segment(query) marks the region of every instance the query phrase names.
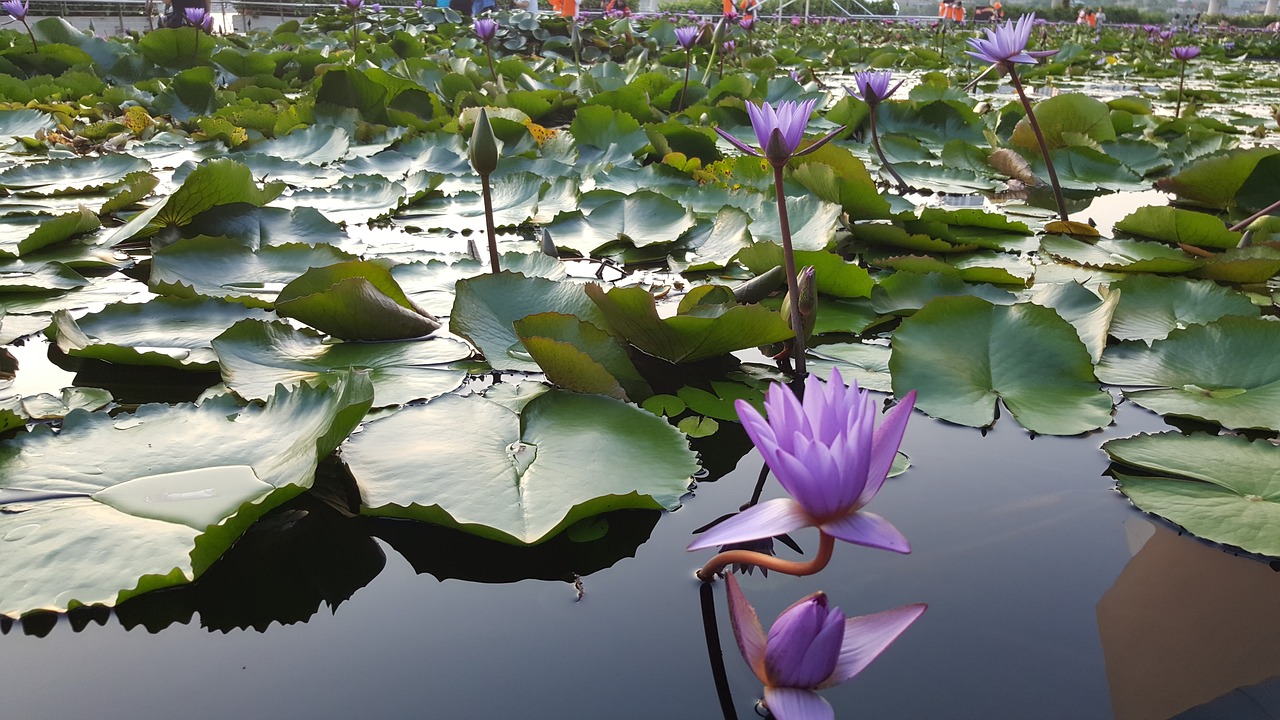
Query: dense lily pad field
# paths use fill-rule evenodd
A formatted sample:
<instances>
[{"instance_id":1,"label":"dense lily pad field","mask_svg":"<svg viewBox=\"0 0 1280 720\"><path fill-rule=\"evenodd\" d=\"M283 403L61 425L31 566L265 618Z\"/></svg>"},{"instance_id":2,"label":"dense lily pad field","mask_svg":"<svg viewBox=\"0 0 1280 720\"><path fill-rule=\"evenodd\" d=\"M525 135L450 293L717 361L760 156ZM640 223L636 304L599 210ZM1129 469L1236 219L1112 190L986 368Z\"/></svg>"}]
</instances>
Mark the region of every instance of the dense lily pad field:
<instances>
[{"instance_id":1,"label":"dense lily pad field","mask_svg":"<svg viewBox=\"0 0 1280 720\"><path fill-rule=\"evenodd\" d=\"M1138 508L1237 553L1280 557L1280 322L1280 219L1264 212L1280 201L1279 42L1273 34L1036 26L1031 47L1060 52L1022 69L1071 217L1061 221L1034 131L1009 85L965 54L971 30L903 22L711 23L687 50L674 32L698 22L684 17L567 20L503 13L488 44L450 10L340 10L243 36L214 36L190 26L104 40L50 17L0 31L0 336L9 394L0 401L0 613L10 621L142 606L159 591L231 573L222 558L270 537L340 552L379 552L336 531L311 537L287 513L383 518L379 537L441 532L443 540L420 560L448 576L482 580L590 575L648 538L658 511L678 509L697 480L707 495L749 450L733 401L762 408L766 387L789 379L790 362L771 359L794 334L782 305L784 232L817 285L807 369L901 399L915 390L915 420L1065 437L1079 456L1107 455L1119 490ZM770 165L733 147L714 128L754 144L747 102L817 101L802 147L833 131L835 140L787 164L782 188L790 223L780 217ZM888 68L907 84L873 109L845 90L851 71ZM1113 426L1119 403L1163 418L1170 429L1097 442L1087 436ZM483 189L469 153L476 122L490 122L499 150ZM451 569L438 547L488 548L495 570ZM42 386L35 373L56 367L76 375L67 387ZM490 196L500 272L487 256L486 195ZM213 626L226 598L192 600ZM1184 64L1169 49L1193 45L1203 52ZM870 148L872 111L883 156Z\"/></svg>"}]
</instances>

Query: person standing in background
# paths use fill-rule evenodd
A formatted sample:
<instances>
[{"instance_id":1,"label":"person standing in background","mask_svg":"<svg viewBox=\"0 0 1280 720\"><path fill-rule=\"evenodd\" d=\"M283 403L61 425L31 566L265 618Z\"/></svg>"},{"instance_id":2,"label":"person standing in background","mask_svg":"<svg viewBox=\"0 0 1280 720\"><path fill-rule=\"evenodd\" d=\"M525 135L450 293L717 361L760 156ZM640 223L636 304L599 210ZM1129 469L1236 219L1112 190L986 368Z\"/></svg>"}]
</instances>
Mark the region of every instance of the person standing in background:
<instances>
[{"instance_id":1,"label":"person standing in background","mask_svg":"<svg viewBox=\"0 0 1280 720\"><path fill-rule=\"evenodd\" d=\"M941 0L938 11L938 18L941 20L950 20L951 16L951 0Z\"/></svg>"},{"instance_id":2,"label":"person standing in background","mask_svg":"<svg viewBox=\"0 0 1280 720\"><path fill-rule=\"evenodd\" d=\"M963 24L965 21L965 11L962 0L954 0L951 13L951 19L957 24Z\"/></svg>"}]
</instances>

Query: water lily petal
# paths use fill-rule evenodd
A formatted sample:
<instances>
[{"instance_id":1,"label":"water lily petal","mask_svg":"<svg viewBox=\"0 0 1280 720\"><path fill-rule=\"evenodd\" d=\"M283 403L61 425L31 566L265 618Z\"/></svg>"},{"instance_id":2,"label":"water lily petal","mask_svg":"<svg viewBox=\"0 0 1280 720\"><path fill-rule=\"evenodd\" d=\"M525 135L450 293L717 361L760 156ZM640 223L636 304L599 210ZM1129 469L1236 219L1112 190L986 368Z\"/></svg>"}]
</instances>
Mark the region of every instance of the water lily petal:
<instances>
[{"instance_id":1,"label":"water lily petal","mask_svg":"<svg viewBox=\"0 0 1280 720\"><path fill-rule=\"evenodd\" d=\"M823 522L819 527L824 532L832 536L850 543L889 550L905 554L910 553L909 541L890 522L875 513L860 510L853 513Z\"/></svg>"},{"instance_id":2,"label":"water lily petal","mask_svg":"<svg viewBox=\"0 0 1280 720\"><path fill-rule=\"evenodd\" d=\"M708 530L693 541L687 549L694 550L751 540L773 537L815 524L799 504L789 498L778 498L755 505Z\"/></svg>"},{"instance_id":3,"label":"water lily petal","mask_svg":"<svg viewBox=\"0 0 1280 720\"><path fill-rule=\"evenodd\" d=\"M896 406L889 411L875 432L867 478L867 483L859 498L860 504L865 504L875 497L885 481L902 441L916 398L916 393L913 389Z\"/></svg>"},{"instance_id":4,"label":"water lily petal","mask_svg":"<svg viewBox=\"0 0 1280 720\"><path fill-rule=\"evenodd\" d=\"M762 683L767 682L764 663L766 636L761 623L755 610L746 599L734 574L729 572L726 577L726 584L730 618L735 637L742 655L753 672Z\"/></svg>"},{"instance_id":5,"label":"water lily petal","mask_svg":"<svg viewBox=\"0 0 1280 720\"><path fill-rule=\"evenodd\" d=\"M718 134L744 153L761 158L762 154L757 150L747 145L725 131L718 127L713 128Z\"/></svg>"},{"instance_id":6,"label":"water lily petal","mask_svg":"<svg viewBox=\"0 0 1280 720\"><path fill-rule=\"evenodd\" d=\"M835 671L819 687L830 687L847 680L861 672L925 611L927 605L920 603L905 606L869 615L848 618L845 622L844 641Z\"/></svg>"},{"instance_id":7,"label":"water lily petal","mask_svg":"<svg viewBox=\"0 0 1280 720\"><path fill-rule=\"evenodd\" d=\"M776 720L834 720L835 716L834 710L826 700L810 690L791 688L780 688L766 687L764 693L764 703Z\"/></svg>"}]
</instances>

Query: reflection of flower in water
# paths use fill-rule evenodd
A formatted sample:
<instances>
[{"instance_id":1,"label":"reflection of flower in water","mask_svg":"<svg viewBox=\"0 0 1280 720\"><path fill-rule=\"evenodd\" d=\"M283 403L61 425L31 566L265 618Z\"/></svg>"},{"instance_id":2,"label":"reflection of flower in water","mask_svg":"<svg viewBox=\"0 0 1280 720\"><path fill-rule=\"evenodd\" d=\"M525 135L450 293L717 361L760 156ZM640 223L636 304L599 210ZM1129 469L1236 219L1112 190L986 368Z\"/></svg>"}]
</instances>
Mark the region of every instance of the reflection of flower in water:
<instances>
[{"instance_id":1,"label":"reflection of flower in water","mask_svg":"<svg viewBox=\"0 0 1280 720\"><path fill-rule=\"evenodd\" d=\"M861 672L925 611L926 604L913 604L870 615L846 618L840 608L829 608L826 594L819 592L802 599L781 613L766 635L754 609L744 597L734 575L729 575L726 580L731 622L739 648L749 667L764 686L764 703L777 720L822 720L834 718L834 712L828 702L814 692L844 682Z\"/></svg>"}]
</instances>

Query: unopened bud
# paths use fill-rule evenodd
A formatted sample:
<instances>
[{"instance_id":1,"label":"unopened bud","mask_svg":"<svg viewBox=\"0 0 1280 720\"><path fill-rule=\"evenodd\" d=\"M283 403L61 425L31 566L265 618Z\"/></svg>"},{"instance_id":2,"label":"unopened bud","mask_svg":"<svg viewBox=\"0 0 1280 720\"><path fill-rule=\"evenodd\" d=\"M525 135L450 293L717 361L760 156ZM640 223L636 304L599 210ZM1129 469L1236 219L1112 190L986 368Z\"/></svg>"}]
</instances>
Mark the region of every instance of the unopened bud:
<instances>
[{"instance_id":1,"label":"unopened bud","mask_svg":"<svg viewBox=\"0 0 1280 720\"><path fill-rule=\"evenodd\" d=\"M494 172L498 163L498 152L497 143L489 120L486 111L482 108L475 123L469 146L469 157L474 170L483 177L487 177Z\"/></svg>"}]
</instances>

